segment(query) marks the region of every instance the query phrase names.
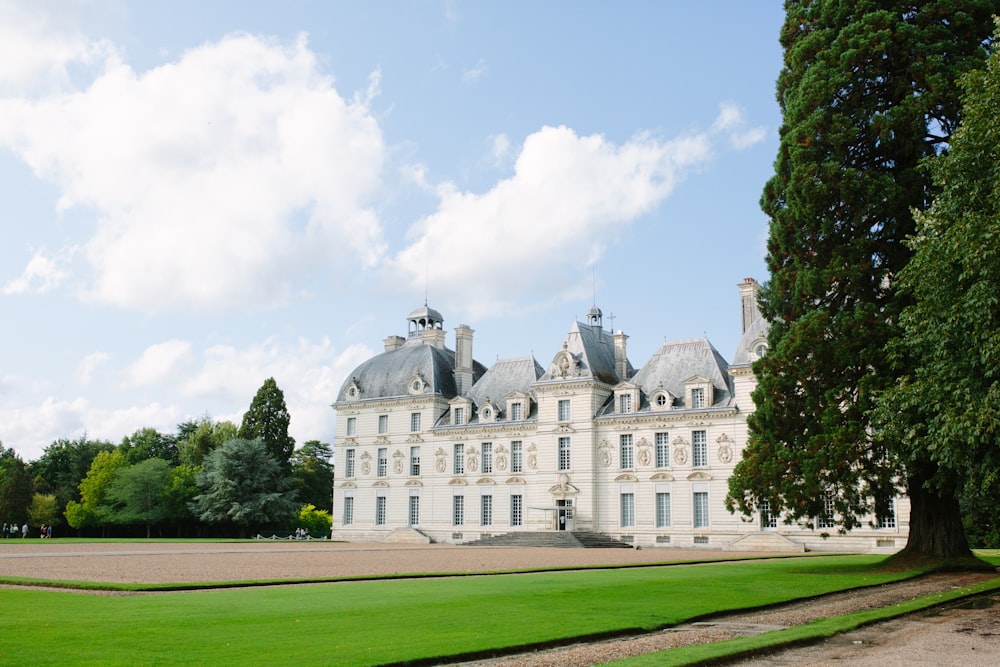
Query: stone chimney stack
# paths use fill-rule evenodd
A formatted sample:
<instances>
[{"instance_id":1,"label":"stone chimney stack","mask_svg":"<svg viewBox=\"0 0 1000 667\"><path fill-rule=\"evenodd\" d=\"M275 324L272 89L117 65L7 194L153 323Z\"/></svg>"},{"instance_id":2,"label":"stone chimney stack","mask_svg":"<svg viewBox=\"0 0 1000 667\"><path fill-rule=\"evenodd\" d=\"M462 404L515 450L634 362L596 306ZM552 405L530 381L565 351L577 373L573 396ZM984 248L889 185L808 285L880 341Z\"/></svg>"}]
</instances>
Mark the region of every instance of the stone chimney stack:
<instances>
[{"instance_id":1,"label":"stone chimney stack","mask_svg":"<svg viewBox=\"0 0 1000 667\"><path fill-rule=\"evenodd\" d=\"M613 334L615 362L615 370L619 380L624 380L628 379L628 364L626 342L628 337L620 330Z\"/></svg>"},{"instance_id":2,"label":"stone chimney stack","mask_svg":"<svg viewBox=\"0 0 1000 667\"><path fill-rule=\"evenodd\" d=\"M403 337L396 335L391 335L384 339L385 352L392 351L399 348L404 344L405 340Z\"/></svg>"},{"instance_id":3,"label":"stone chimney stack","mask_svg":"<svg viewBox=\"0 0 1000 667\"><path fill-rule=\"evenodd\" d=\"M455 365L454 372L456 388L459 395L464 395L471 389L473 382L473 360L472 347L474 331L467 325L461 324L455 328L456 347L455 352Z\"/></svg>"},{"instance_id":4,"label":"stone chimney stack","mask_svg":"<svg viewBox=\"0 0 1000 667\"><path fill-rule=\"evenodd\" d=\"M758 303L758 299L761 287L759 283L753 278L746 278L739 286L741 298L742 310L742 332L745 333L756 320L761 317Z\"/></svg>"}]
</instances>

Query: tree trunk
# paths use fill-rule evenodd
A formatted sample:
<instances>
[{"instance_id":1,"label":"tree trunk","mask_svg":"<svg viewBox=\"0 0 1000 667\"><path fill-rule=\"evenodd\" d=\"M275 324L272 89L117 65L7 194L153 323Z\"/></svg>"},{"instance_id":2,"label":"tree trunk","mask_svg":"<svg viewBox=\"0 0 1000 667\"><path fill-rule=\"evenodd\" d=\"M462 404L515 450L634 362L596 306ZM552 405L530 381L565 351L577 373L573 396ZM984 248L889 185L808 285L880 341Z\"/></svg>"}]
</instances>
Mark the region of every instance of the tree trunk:
<instances>
[{"instance_id":1,"label":"tree trunk","mask_svg":"<svg viewBox=\"0 0 1000 667\"><path fill-rule=\"evenodd\" d=\"M911 507L909 533L907 544L899 556L933 559L970 558L972 554L965 535L958 500L954 493L941 494L925 488L923 475L915 474L908 478L907 483Z\"/></svg>"}]
</instances>

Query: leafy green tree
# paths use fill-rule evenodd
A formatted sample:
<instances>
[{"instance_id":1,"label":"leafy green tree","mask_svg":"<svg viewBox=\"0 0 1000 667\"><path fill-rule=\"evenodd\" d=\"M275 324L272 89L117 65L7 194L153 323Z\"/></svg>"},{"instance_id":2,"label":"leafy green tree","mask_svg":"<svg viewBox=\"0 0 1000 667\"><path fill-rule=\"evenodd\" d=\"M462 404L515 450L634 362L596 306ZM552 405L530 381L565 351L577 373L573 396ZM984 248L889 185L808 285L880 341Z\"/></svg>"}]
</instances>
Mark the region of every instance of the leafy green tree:
<instances>
[{"instance_id":1,"label":"leafy green tree","mask_svg":"<svg viewBox=\"0 0 1000 667\"><path fill-rule=\"evenodd\" d=\"M960 105L955 80L984 61L992 14L1000 10L998 0L927 0L920 2L861 0L787 1L781 40L785 55L777 89L784 120L775 170L762 195L762 207L771 220L767 257L771 278L761 292L761 311L772 322L767 355L754 366L759 379L748 445L730 481L729 507L749 514L764 501L793 521L823 515L826 498L831 498L842 527L850 530L870 511L879 516L902 483L911 499L911 523L907 553L943 556L968 554L954 490L933 484L938 466L924 451L903 446L873 426L870 416L880 393L891 387L906 370L885 354L885 347L898 336L899 315L909 299L896 289L895 278L910 260L911 251L903 241L916 230L912 211L926 208L934 192L920 162L944 149L958 122Z\"/></svg>"},{"instance_id":2,"label":"leafy green tree","mask_svg":"<svg viewBox=\"0 0 1000 667\"><path fill-rule=\"evenodd\" d=\"M267 379L257 392L248 410L244 415L238 434L239 438L248 440L259 439L263 441L268 451L282 466L286 466L294 449L294 439L288 435L290 416L286 406L283 393L272 376Z\"/></svg>"},{"instance_id":3,"label":"leafy green tree","mask_svg":"<svg viewBox=\"0 0 1000 667\"><path fill-rule=\"evenodd\" d=\"M196 476L196 482L201 492L191 501L191 511L201 520L207 523L236 525L241 537L246 537L251 525L286 525L292 521L298 507L291 481L279 463L271 456L262 440L248 440L237 438L227 442L206 457L203 471Z\"/></svg>"},{"instance_id":4,"label":"leafy green tree","mask_svg":"<svg viewBox=\"0 0 1000 667\"><path fill-rule=\"evenodd\" d=\"M41 457L29 464L29 468L34 480L35 488L38 493L55 495L60 515L64 512L69 501L80 501L79 486L89 470L96 455L102 451L111 451L116 447L110 442L88 440L85 435L74 441L65 439L55 441L46 447Z\"/></svg>"},{"instance_id":5,"label":"leafy green tree","mask_svg":"<svg viewBox=\"0 0 1000 667\"><path fill-rule=\"evenodd\" d=\"M329 511L317 509L313 504L306 504L300 508L297 518L296 527L306 529L310 537L316 538L329 537L331 533L332 521L331 515Z\"/></svg>"},{"instance_id":6,"label":"leafy green tree","mask_svg":"<svg viewBox=\"0 0 1000 667\"><path fill-rule=\"evenodd\" d=\"M85 477L80 483L81 502L71 501L67 504L65 515L70 526L76 529L96 526L101 528L102 536L107 536L107 526L114 521L114 510L113 503L109 496L109 490L114 479L120 470L128 466L124 456L119 450L108 452L99 451Z\"/></svg>"},{"instance_id":7,"label":"leafy green tree","mask_svg":"<svg viewBox=\"0 0 1000 667\"><path fill-rule=\"evenodd\" d=\"M329 444L315 440L311 440L304 443L302 447L294 451L290 460L295 487L298 491L300 500L328 512L332 510L332 500L333 466L331 460L333 455L332 448Z\"/></svg>"},{"instance_id":8,"label":"leafy green tree","mask_svg":"<svg viewBox=\"0 0 1000 667\"><path fill-rule=\"evenodd\" d=\"M196 422L186 422L178 426L179 450L178 456L181 463L198 467L202 465L205 456L225 442L238 436L238 428L230 421L213 422L206 416Z\"/></svg>"},{"instance_id":9,"label":"leafy green tree","mask_svg":"<svg viewBox=\"0 0 1000 667\"><path fill-rule=\"evenodd\" d=\"M175 464L178 457L177 438L171 435L162 434L152 428L147 428L136 430L132 435L124 437L119 448L128 463L133 464L152 458L159 458Z\"/></svg>"},{"instance_id":10,"label":"leafy green tree","mask_svg":"<svg viewBox=\"0 0 1000 667\"><path fill-rule=\"evenodd\" d=\"M112 516L116 523L127 525L143 524L146 528L146 538L152 537L152 526L159 524L167 518L167 508L164 502L164 492L170 479L171 467L167 461L154 457L120 469L114 477L108 489L108 499L117 506Z\"/></svg>"},{"instance_id":11,"label":"leafy green tree","mask_svg":"<svg viewBox=\"0 0 1000 667\"><path fill-rule=\"evenodd\" d=\"M0 516L6 517L1 521L20 523L25 521L34 495L34 488L33 481L27 466L14 450L5 448L0 442Z\"/></svg>"},{"instance_id":12,"label":"leafy green tree","mask_svg":"<svg viewBox=\"0 0 1000 667\"><path fill-rule=\"evenodd\" d=\"M992 54L984 69L967 74L963 80L963 119L950 141L950 151L929 163L930 172L940 191L929 210L917 216L917 231L909 243L914 255L898 276L899 290L913 299L898 318L903 336L892 343L889 355L907 370L883 395L874 422L896 441L909 468L916 460L927 470L925 484L935 495L959 496L968 488L965 510L976 511L986 499L988 507L985 528L996 532L997 477L1000 467L1000 191L1000 52ZM911 520L911 529L936 534L924 511Z\"/></svg>"},{"instance_id":13,"label":"leafy green tree","mask_svg":"<svg viewBox=\"0 0 1000 667\"><path fill-rule=\"evenodd\" d=\"M28 522L33 526L54 526L62 522L60 509L58 506L56 497L52 494L41 494L35 493L31 503L27 510Z\"/></svg>"},{"instance_id":14,"label":"leafy green tree","mask_svg":"<svg viewBox=\"0 0 1000 667\"><path fill-rule=\"evenodd\" d=\"M171 469L162 495L166 522L176 525L178 536L182 536L185 525L189 524L196 519L190 509L190 504L199 491L196 481L196 476L201 469L192 465L181 464Z\"/></svg>"}]
</instances>

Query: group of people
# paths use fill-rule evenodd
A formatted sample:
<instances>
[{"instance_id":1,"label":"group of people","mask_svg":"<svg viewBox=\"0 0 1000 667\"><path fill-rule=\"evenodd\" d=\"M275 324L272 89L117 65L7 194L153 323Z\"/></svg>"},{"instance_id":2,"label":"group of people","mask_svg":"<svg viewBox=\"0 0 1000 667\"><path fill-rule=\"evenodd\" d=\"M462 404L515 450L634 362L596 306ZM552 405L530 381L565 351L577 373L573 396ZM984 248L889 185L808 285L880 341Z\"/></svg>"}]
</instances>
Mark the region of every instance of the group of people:
<instances>
[{"instance_id":1,"label":"group of people","mask_svg":"<svg viewBox=\"0 0 1000 667\"><path fill-rule=\"evenodd\" d=\"M52 538L52 525L46 526L43 524L40 528L40 532L39 536L41 539Z\"/></svg>"},{"instance_id":2,"label":"group of people","mask_svg":"<svg viewBox=\"0 0 1000 667\"><path fill-rule=\"evenodd\" d=\"M4 539L11 537L18 537L18 533L22 538L26 538L28 533L28 526L25 522L20 528L13 522L10 523L4 522L2 526L2 535Z\"/></svg>"}]
</instances>

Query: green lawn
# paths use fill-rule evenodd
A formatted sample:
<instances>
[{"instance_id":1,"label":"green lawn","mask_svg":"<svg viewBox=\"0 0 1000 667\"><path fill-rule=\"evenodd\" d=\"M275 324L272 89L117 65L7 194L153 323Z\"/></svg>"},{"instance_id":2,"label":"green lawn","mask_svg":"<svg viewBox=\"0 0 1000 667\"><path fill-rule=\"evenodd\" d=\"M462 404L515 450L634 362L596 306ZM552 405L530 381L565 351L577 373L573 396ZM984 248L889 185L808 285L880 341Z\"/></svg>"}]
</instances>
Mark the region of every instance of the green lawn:
<instances>
[{"instance_id":1,"label":"green lawn","mask_svg":"<svg viewBox=\"0 0 1000 667\"><path fill-rule=\"evenodd\" d=\"M663 627L720 611L753 607L906 577L873 569L881 556L838 556L728 564L344 583L280 588L255 588L113 597L14 589L0 590L0 663L29 661L33 664L258 664L271 663L373 665L566 641L572 638Z\"/></svg>"}]
</instances>

